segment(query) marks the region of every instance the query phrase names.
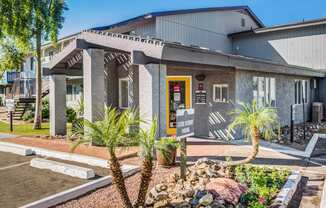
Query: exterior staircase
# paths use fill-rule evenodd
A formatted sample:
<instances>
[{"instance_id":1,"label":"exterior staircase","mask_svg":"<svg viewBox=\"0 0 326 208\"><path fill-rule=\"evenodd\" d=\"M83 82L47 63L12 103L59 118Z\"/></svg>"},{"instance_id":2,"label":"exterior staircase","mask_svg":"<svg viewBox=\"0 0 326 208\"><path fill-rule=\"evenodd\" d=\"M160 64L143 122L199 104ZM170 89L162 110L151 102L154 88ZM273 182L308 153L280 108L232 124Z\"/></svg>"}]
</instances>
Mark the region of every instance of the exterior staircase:
<instances>
[{"instance_id":1,"label":"exterior staircase","mask_svg":"<svg viewBox=\"0 0 326 208\"><path fill-rule=\"evenodd\" d=\"M7 100L8 99L14 99L15 101L15 110L13 113L13 119L17 120L21 120L25 112L33 109L33 105L35 104L36 100L36 98L33 92L33 87L27 85L27 88L25 84L25 86L24 91L25 89L24 94L20 92L22 82L26 81L19 78L17 78L13 84L10 94L6 95ZM49 88L47 80L43 80L42 85L42 98L46 97L49 93Z\"/></svg>"}]
</instances>

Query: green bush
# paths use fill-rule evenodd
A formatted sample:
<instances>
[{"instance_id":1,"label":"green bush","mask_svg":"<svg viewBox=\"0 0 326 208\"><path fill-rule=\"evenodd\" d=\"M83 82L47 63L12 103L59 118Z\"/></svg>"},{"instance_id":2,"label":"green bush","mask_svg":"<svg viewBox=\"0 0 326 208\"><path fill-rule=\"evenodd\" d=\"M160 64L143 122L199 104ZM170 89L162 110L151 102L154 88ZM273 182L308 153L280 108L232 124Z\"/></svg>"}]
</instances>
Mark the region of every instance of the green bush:
<instances>
[{"instance_id":1,"label":"green bush","mask_svg":"<svg viewBox=\"0 0 326 208\"><path fill-rule=\"evenodd\" d=\"M46 119L50 118L49 117L49 102L48 98L46 98L42 100L42 117Z\"/></svg>"},{"instance_id":2,"label":"green bush","mask_svg":"<svg viewBox=\"0 0 326 208\"><path fill-rule=\"evenodd\" d=\"M240 201L242 205L246 207L253 208L261 208L268 207L271 203L274 198L275 198L279 191L285 183L290 172L285 170L280 170L262 167L256 167L248 165L242 165L236 167L234 171L235 179L239 182L243 184L247 184L248 188L249 188L247 192L242 196Z\"/></svg>"},{"instance_id":3,"label":"green bush","mask_svg":"<svg viewBox=\"0 0 326 208\"><path fill-rule=\"evenodd\" d=\"M23 114L22 119L22 120L27 121L33 120L34 116L34 112L32 110L28 110L30 111L27 111Z\"/></svg>"},{"instance_id":4,"label":"green bush","mask_svg":"<svg viewBox=\"0 0 326 208\"><path fill-rule=\"evenodd\" d=\"M66 112L67 121L70 123L74 122L77 118L77 114L75 110L73 108L69 107L67 107Z\"/></svg>"}]
</instances>

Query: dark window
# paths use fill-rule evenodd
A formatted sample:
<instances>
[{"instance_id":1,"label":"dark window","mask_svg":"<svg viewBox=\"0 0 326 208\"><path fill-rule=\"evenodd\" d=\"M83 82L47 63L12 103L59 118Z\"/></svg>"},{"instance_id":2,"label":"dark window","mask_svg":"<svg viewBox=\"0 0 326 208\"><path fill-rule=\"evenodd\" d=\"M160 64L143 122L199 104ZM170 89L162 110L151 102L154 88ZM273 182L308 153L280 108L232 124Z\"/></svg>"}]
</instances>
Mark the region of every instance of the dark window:
<instances>
[{"instance_id":1,"label":"dark window","mask_svg":"<svg viewBox=\"0 0 326 208\"><path fill-rule=\"evenodd\" d=\"M33 65L35 65L34 61L34 57L31 57L30 60L30 70L33 71L35 66Z\"/></svg>"},{"instance_id":2,"label":"dark window","mask_svg":"<svg viewBox=\"0 0 326 208\"><path fill-rule=\"evenodd\" d=\"M241 21L241 26L244 27L246 26L246 22L244 18L242 18Z\"/></svg>"}]
</instances>

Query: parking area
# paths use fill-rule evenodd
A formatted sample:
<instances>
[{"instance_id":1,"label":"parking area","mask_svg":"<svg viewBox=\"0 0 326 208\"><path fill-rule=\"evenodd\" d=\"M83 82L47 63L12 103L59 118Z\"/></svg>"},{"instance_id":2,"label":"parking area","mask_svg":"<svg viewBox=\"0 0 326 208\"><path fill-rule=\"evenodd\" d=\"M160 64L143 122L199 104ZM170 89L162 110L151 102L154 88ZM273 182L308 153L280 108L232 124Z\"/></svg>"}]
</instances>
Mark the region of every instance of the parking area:
<instances>
[{"instance_id":1,"label":"parking area","mask_svg":"<svg viewBox=\"0 0 326 208\"><path fill-rule=\"evenodd\" d=\"M21 156L9 153L1 152L0 153L0 207L7 207L5 208L17 207L39 200L43 198L69 189L88 182L89 180L77 178L54 172L47 170L34 168L30 166L30 160L38 156ZM107 169L95 167L93 167L96 174L95 179L108 174ZM90 166L82 164L83 167L90 168ZM72 164L70 161L59 161ZM78 163L73 163L73 165L81 165Z\"/></svg>"}]
</instances>

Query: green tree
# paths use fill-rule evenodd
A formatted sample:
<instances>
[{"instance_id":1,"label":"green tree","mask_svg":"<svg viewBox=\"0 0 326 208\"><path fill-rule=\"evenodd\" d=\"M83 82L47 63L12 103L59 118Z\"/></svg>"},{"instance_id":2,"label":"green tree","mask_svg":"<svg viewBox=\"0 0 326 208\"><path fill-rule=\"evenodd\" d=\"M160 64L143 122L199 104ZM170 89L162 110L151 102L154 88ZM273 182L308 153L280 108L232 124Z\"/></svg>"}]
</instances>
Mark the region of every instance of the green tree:
<instances>
[{"instance_id":1,"label":"green tree","mask_svg":"<svg viewBox=\"0 0 326 208\"><path fill-rule=\"evenodd\" d=\"M79 137L72 147L72 151L81 144L86 143L93 143L102 144L107 148L109 155L109 165L112 173L113 181L121 198L123 206L127 208L138 207L144 207L145 199L152 176L154 153L154 148L157 129L157 121L155 118L149 130L137 129L141 121L137 112L135 109L129 109L122 112L110 107L105 110L105 115L103 119L96 122L84 121L84 125L76 125L76 129L74 131L73 137ZM121 169L121 165L116 155L116 150L119 144L126 143L126 140L136 139L139 141L140 149L140 153L139 155L143 160L141 172L141 180L139 186L138 196L134 206L128 195L124 180L123 174Z\"/></svg>"},{"instance_id":2,"label":"green tree","mask_svg":"<svg viewBox=\"0 0 326 208\"><path fill-rule=\"evenodd\" d=\"M143 160L142 163L141 179L139 187L138 196L135 205L135 207L144 207L146 196L152 176L153 166L154 155L154 151L155 139L157 135L157 119L154 119L149 130L146 130L140 129L139 136L139 142L141 149L140 155Z\"/></svg>"},{"instance_id":3,"label":"green tree","mask_svg":"<svg viewBox=\"0 0 326 208\"><path fill-rule=\"evenodd\" d=\"M0 68L1 78L3 74L6 71L16 70L16 71L20 70L25 58L28 53L28 49L22 46L23 47L18 47L16 46L20 44L15 40L10 38L3 39L5 40L0 41Z\"/></svg>"},{"instance_id":4,"label":"green tree","mask_svg":"<svg viewBox=\"0 0 326 208\"><path fill-rule=\"evenodd\" d=\"M265 139L269 139L275 136L275 129L279 127L279 120L276 109L272 107L268 106L266 107L262 106L258 106L256 101L254 99L251 104L240 103L240 106L232 113L235 117L233 121L229 126L229 132L231 132L236 128L242 129L242 133L245 139L251 139L252 147L252 151L250 155L246 159L238 161L232 162L227 162L227 166L235 166L241 164L249 163L251 161L256 158L259 150L259 145L261 134Z\"/></svg>"},{"instance_id":5,"label":"green tree","mask_svg":"<svg viewBox=\"0 0 326 208\"><path fill-rule=\"evenodd\" d=\"M81 128L75 130L75 134L72 136L78 136L79 138L72 148L73 151L78 145L85 143L92 143L92 142L105 145L108 151L109 155L109 163L110 169L112 173L113 181L121 198L124 207L131 208L132 204L129 198L124 181L123 173L122 172L120 163L116 155L116 149L120 142L127 139L127 137L132 137L132 135L128 133L129 127L137 124L139 120L135 111L131 110L126 110L121 113L114 108L109 107L105 110L105 114L103 119L99 121L93 123L87 120L84 121L85 129L82 125L78 126Z\"/></svg>"},{"instance_id":6,"label":"green tree","mask_svg":"<svg viewBox=\"0 0 326 208\"><path fill-rule=\"evenodd\" d=\"M0 0L0 38L3 38L9 35L13 37L26 46L31 45L35 50L35 55L37 59L36 76L36 102L34 124L33 129L41 129L42 116L41 112L42 108L42 89L41 56L41 46L42 40L50 39L55 45L57 41L59 29L61 29L64 21L63 13L67 8L64 0Z\"/></svg>"}]
</instances>

